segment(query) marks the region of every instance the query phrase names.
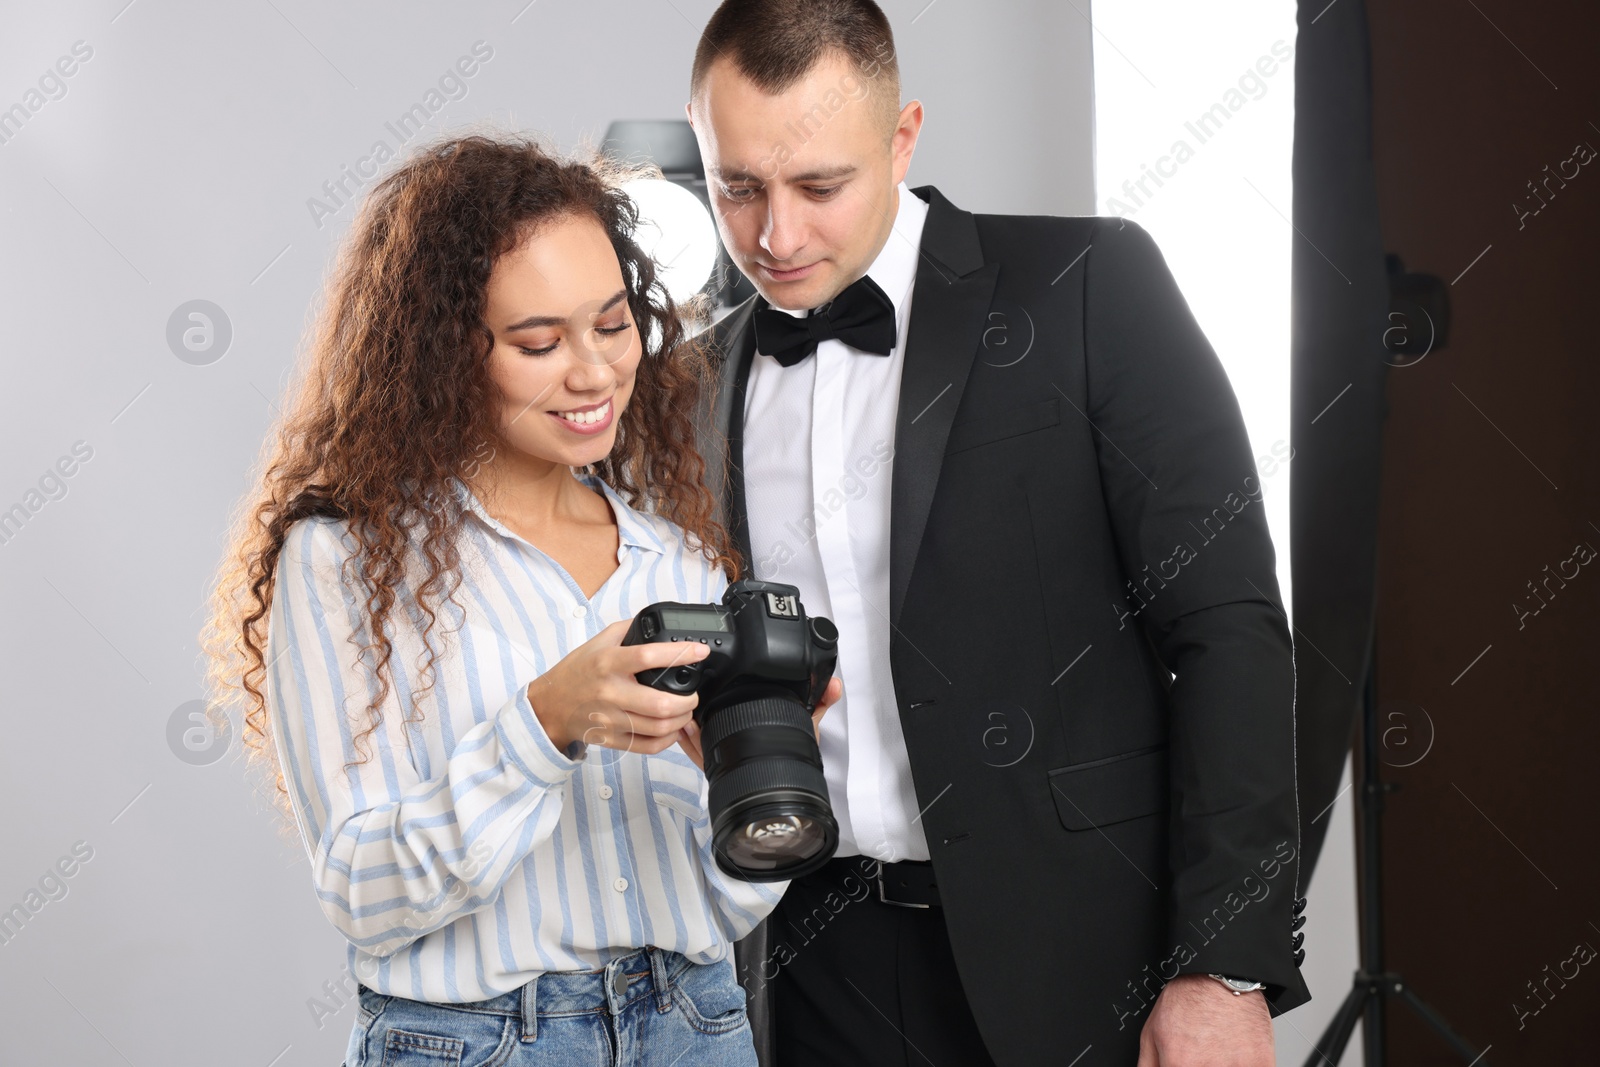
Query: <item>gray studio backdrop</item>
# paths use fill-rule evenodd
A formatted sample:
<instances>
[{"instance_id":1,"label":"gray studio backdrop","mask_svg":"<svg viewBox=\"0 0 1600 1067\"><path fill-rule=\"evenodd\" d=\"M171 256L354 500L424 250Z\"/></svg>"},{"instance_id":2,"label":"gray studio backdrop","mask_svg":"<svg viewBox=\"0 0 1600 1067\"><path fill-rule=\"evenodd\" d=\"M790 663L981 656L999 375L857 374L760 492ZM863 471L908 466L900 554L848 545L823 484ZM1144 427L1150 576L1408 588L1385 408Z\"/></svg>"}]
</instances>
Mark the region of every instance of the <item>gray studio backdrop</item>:
<instances>
[{"instance_id":1,"label":"gray studio backdrop","mask_svg":"<svg viewBox=\"0 0 1600 1067\"><path fill-rule=\"evenodd\" d=\"M0 350L5 360L0 406L0 647L6 734L0 748L0 796L8 813L0 871L0 909L18 918L0 929L0 1054L4 1063L336 1065L353 1018L343 941L317 908L304 855L241 775L238 736L215 738L193 717L201 691L197 637L226 519L279 404L324 273L376 162L451 127L486 121L545 132L564 148L599 140L611 119L681 116L692 49L713 0L518 0L473 4L325 4L302 0L110 0L0 6ZM1093 213L1091 36L1088 3L889 0L907 90L930 108L911 183L935 182L959 205L991 211Z\"/></svg>"}]
</instances>

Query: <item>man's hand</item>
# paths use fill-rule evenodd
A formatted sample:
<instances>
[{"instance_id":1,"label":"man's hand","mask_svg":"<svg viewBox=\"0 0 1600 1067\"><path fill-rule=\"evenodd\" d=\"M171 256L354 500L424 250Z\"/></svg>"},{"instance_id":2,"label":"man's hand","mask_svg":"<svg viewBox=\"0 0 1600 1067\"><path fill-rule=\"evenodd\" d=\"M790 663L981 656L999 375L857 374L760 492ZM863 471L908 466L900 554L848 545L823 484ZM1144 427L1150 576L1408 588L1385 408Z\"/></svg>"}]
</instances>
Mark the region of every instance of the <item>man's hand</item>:
<instances>
[{"instance_id":1,"label":"man's hand","mask_svg":"<svg viewBox=\"0 0 1600 1067\"><path fill-rule=\"evenodd\" d=\"M698 723L691 720L680 731L677 738L679 746L703 772L703 754L700 744L700 729ZM842 680L835 675L829 682L812 715L815 732L820 730L820 721L830 705L836 702L842 696Z\"/></svg>"},{"instance_id":2,"label":"man's hand","mask_svg":"<svg viewBox=\"0 0 1600 1067\"><path fill-rule=\"evenodd\" d=\"M1261 990L1237 996L1213 978L1197 974L1182 974L1165 983L1140 1034L1140 1052L1136 1067L1274 1067L1274 1035L1267 1003Z\"/></svg>"}]
</instances>

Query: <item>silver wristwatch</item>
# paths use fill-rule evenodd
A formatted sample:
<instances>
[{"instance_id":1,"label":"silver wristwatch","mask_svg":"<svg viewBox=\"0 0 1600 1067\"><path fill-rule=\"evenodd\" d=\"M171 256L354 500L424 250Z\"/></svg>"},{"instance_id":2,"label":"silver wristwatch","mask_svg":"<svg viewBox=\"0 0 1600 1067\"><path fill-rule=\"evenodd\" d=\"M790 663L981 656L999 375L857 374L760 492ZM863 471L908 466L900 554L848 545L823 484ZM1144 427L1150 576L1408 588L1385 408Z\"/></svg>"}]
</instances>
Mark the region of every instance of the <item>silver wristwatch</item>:
<instances>
[{"instance_id":1,"label":"silver wristwatch","mask_svg":"<svg viewBox=\"0 0 1600 1067\"><path fill-rule=\"evenodd\" d=\"M1265 984L1259 981L1252 981L1228 977L1220 974L1212 973L1208 976L1222 983L1236 996L1252 991L1264 990Z\"/></svg>"}]
</instances>

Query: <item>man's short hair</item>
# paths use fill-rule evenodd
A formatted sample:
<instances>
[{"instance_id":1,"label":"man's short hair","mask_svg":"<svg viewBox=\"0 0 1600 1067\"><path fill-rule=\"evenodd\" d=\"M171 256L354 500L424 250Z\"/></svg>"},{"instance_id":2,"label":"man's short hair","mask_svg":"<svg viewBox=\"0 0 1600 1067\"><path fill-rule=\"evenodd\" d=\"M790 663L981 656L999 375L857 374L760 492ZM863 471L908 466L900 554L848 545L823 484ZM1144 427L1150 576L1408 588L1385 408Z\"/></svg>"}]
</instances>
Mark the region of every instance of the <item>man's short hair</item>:
<instances>
[{"instance_id":1,"label":"man's short hair","mask_svg":"<svg viewBox=\"0 0 1600 1067\"><path fill-rule=\"evenodd\" d=\"M827 54L843 54L870 87L891 126L900 109L899 74L892 33L887 17L873 0L724 0L709 20L698 42L691 73L691 101L699 94L710 66L720 58L729 58L739 72L768 94L779 94L804 77Z\"/></svg>"}]
</instances>

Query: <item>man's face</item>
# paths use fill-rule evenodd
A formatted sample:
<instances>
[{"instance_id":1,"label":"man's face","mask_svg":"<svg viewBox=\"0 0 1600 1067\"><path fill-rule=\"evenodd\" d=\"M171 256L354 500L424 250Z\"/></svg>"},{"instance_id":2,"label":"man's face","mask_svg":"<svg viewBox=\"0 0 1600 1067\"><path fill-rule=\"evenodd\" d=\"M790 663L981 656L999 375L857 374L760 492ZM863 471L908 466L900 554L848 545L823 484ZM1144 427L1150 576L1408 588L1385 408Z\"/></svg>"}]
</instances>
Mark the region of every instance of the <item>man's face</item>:
<instances>
[{"instance_id":1,"label":"man's face","mask_svg":"<svg viewBox=\"0 0 1600 1067\"><path fill-rule=\"evenodd\" d=\"M772 306L800 311L825 303L866 272L889 237L898 204L896 188L906 173L922 119L921 105L914 101L901 110L893 132L863 73L843 53L828 53L802 78L781 93L769 95L744 76L730 59L718 59L707 71L700 90L689 110L707 173L709 191L722 239L737 266Z\"/></svg>"}]
</instances>

